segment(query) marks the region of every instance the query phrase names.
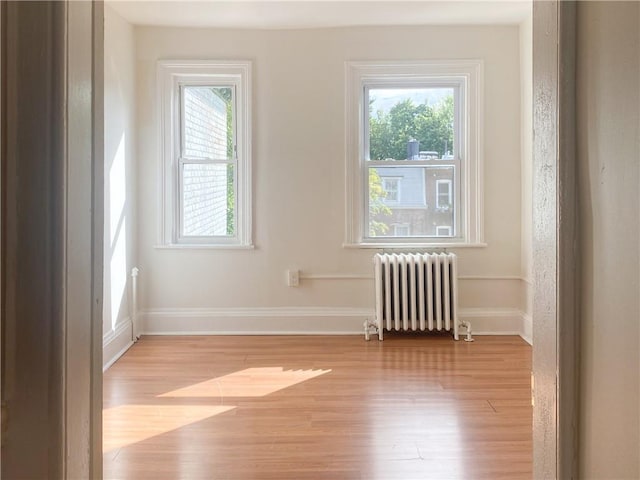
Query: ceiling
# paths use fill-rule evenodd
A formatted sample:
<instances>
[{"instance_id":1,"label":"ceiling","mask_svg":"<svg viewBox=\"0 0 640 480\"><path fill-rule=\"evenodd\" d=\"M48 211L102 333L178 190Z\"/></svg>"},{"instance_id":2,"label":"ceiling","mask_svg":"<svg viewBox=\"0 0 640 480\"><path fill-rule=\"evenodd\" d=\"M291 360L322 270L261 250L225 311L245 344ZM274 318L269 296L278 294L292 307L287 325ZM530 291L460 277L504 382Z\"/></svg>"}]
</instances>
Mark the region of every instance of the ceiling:
<instances>
[{"instance_id":1,"label":"ceiling","mask_svg":"<svg viewBox=\"0 0 640 480\"><path fill-rule=\"evenodd\" d=\"M395 25L457 25L519 24L531 13L531 1L515 0L488 1L474 0L461 1L451 0L429 1L329 1L274 1L268 0L252 1L236 0L232 1L208 0L161 1L153 0L128 1L116 0L107 3L130 23L140 25L233 28L279 29Z\"/></svg>"}]
</instances>

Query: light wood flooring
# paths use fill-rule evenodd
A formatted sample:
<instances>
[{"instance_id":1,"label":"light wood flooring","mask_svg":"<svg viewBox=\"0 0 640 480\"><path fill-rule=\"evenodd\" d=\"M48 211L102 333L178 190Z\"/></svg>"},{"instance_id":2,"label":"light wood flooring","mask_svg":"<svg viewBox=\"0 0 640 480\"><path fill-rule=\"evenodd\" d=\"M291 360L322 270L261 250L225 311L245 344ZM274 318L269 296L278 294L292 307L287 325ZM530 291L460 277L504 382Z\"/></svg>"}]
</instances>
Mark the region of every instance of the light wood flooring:
<instances>
[{"instance_id":1,"label":"light wood flooring","mask_svg":"<svg viewBox=\"0 0 640 480\"><path fill-rule=\"evenodd\" d=\"M517 479L532 478L532 457L530 389L531 347L518 337L477 336L475 343L455 342L450 336L438 337L385 335L385 340L366 342L359 336L144 337L104 374L104 479L138 479L319 480Z\"/></svg>"}]
</instances>

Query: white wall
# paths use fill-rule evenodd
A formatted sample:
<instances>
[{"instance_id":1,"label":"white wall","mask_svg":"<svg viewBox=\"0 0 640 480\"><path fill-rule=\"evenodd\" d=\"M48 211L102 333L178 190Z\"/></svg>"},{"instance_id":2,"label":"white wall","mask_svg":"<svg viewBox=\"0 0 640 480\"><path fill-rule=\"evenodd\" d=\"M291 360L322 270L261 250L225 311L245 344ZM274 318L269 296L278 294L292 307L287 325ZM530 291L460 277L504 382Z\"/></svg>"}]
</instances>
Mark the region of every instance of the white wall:
<instances>
[{"instance_id":1,"label":"white wall","mask_svg":"<svg viewBox=\"0 0 640 480\"><path fill-rule=\"evenodd\" d=\"M300 318L314 324L313 330L355 330L373 307L373 285L371 279L343 279L303 280L299 288L286 287L284 270L294 267L306 274L372 274L372 250L344 249L345 126L344 121L344 64L345 60L467 58L482 58L485 63L484 121L485 238L488 248L458 250L461 275L501 278L460 280L460 301L470 317L477 317L476 329L520 330L524 300L521 258L521 139L519 26L483 27L399 27L293 30L237 30L136 27L139 179L139 248L141 272L141 303L147 331L211 330L212 318L234 316L234 329L249 321L259 330L272 330L280 319L288 318L285 330L300 329ZM160 59L246 59L253 60L254 250L182 250L158 249L160 147L156 89L156 62Z\"/></svg>"},{"instance_id":2,"label":"white wall","mask_svg":"<svg viewBox=\"0 0 640 480\"><path fill-rule=\"evenodd\" d=\"M580 201L580 224L582 283L581 317L582 323L580 385L580 478L640 479L640 402L639 337L640 245L638 207L639 203L640 109L640 3L578 2L578 30L577 121Z\"/></svg>"},{"instance_id":3,"label":"white wall","mask_svg":"<svg viewBox=\"0 0 640 480\"><path fill-rule=\"evenodd\" d=\"M105 170L104 287L103 329L104 339L104 363L108 366L131 342L130 281L130 272L136 261L136 250L135 151L136 147L135 126L135 40L133 27L109 7L105 6L104 94L105 98Z\"/></svg>"},{"instance_id":4,"label":"white wall","mask_svg":"<svg viewBox=\"0 0 640 480\"><path fill-rule=\"evenodd\" d=\"M532 327L531 323L533 294L532 275L533 255L532 241L533 207L532 203L533 197L533 154L533 75L532 71L533 65L533 18L531 13L526 20L522 22L519 29L520 37L521 104L521 234L521 269L523 281L523 310L525 321L525 336L530 339L532 335Z\"/></svg>"}]
</instances>

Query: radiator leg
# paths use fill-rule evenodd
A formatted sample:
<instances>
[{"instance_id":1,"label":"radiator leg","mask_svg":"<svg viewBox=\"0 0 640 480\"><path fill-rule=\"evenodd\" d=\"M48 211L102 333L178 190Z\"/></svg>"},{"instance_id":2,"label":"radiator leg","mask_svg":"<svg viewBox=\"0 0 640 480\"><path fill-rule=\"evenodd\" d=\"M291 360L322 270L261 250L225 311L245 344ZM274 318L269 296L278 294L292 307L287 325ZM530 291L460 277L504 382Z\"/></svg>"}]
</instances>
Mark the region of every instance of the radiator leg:
<instances>
[{"instance_id":1,"label":"radiator leg","mask_svg":"<svg viewBox=\"0 0 640 480\"><path fill-rule=\"evenodd\" d=\"M370 341L371 329L374 329L374 333L378 333L379 340L383 340L382 339L381 329L378 326L378 325L372 322L367 319L366 321L365 319L364 326L363 324L364 329L365 341Z\"/></svg>"},{"instance_id":2,"label":"radiator leg","mask_svg":"<svg viewBox=\"0 0 640 480\"><path fill-rule=\"evenodd\" d=\"M463 326L466 330L466 337L464 340L467 342L473 342L474 340L472 336L472 330L470 322L466 321L461 321L459 326Z\"/></svg>"}]
</instances>

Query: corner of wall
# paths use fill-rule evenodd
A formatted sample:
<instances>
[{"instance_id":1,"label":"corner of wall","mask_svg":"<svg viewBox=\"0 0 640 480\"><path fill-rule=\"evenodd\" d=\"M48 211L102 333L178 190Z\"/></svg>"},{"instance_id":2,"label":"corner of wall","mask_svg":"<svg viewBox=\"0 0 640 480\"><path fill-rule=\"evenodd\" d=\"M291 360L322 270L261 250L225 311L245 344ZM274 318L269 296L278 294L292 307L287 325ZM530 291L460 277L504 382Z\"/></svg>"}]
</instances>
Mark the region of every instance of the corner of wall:
<instances>
[{"instance_id":1,"label":"corner of wall","mask_svg":"<svg viewBox=\"0 0 640 480\"><path fill-rule=\"evenodd\" d=\"M103 362L106 369L132 344L132 320L137 312L132 312L131 290L132 286L130 271L137 263L137 242L136 145L135 44L134 27L109 6L105 7L104 62L105 164L104 219L104 265Z\"/></svg>"}]
</instances>

